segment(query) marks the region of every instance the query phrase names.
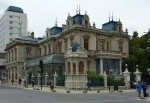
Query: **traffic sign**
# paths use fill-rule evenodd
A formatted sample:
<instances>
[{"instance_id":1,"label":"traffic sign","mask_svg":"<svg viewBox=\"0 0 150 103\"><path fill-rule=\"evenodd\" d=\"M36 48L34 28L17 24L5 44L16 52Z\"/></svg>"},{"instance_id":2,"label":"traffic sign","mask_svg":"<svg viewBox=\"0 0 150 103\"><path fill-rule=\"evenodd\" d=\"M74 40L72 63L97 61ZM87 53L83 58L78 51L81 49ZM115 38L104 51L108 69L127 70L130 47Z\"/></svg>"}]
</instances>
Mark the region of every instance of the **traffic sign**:
<instances>
[{"instance_id":1,"label":"traffic sign","mask_svg":"<svg viewBox=\"0 0 150 103\"><path fill-rule=\"evenodd\" d=\"M148 68L147 71L150 72L150 68Z\"/></svg>"}]
</instances>

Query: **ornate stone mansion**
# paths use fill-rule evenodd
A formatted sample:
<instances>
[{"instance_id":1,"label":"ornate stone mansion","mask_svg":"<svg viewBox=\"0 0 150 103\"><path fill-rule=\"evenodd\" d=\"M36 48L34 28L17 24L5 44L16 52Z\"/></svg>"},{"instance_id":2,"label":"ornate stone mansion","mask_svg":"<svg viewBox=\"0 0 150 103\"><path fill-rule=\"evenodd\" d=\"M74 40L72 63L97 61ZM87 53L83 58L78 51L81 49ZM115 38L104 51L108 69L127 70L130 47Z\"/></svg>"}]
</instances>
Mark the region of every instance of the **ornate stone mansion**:
<instances>
[{"instance_id":1,"label":"ornate stone mansion","mask_svg":"<svg viewBox=\"0 0 150 103\"><path fill-rule=\"evenodd\" d=\"M65 86L69 88L84 88L87 81L87 71L90 70L96 71L99 74L103 74L105 70L111 74L122 75L122 59L128 57L128 47L129 37L127 29L124 32L121 21L113 21L113 18L106 23L103 24L101 29L97 28L95 24L91 25L90 20L88 14L81 15L80 12L73 16L68 15L66 22L66 24L63 24L62 27L58 27L57 24L54 27L46 29L45 36L42 38L35 38L33 31L30 36L18 38L7 44L5 51L6 51L6 64L7 80L10 81L13 79L17 82L19 78L24 78L25 74L24 71L26 70L23 68L28 68L29 72L28 73L30 77L33 74L36 78L39 73L39 60L43 59L44 67L44 75L48 73L48 79L52 78L55 72L56 72L58 76L61 79L65 77Z\"/></svg>"}]
</instances>

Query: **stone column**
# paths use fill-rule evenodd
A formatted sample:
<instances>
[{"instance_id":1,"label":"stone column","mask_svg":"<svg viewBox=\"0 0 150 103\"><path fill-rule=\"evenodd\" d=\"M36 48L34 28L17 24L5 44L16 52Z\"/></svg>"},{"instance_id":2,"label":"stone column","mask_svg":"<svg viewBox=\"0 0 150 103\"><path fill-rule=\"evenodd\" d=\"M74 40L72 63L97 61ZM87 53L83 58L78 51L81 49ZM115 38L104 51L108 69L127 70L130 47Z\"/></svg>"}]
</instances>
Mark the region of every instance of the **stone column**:
<instances>
[{"instance_id":1,"label":"stone column","mask_svg":"<svg viewBox=\"0 0 150 103\"><path fill-rule=\"evenodd\" d=\"M39 72L38 77L38 87L40 84L40 80L41 76Z\"/></svg>"},{"instance_id":2,"label":"stone column","mask_svg":"<svg viewBox=\"0 0 150 103\"><path fill-rule=\"evenodd\" d=\"M119 65L120 71L120 75L122 75L122 60L120 58Z\"/></svg>"},{"instance_id":3,"label":"stone column","mask_svg":"<svg viewBox=\"0 0 150 103\"><path fill-rule=\"evenodd\" d=\"M84 64L84 74L87 74L87 61L85 61Z\"/></svg>"},{"instance_id":4,"label":"stone column","mask_svg":"<svg viewBox=\"0 0 150 103\"><path fill-rule=\"evenodd\" d=\"M123 73L125 85L125 86L128 90L130 87L130 73L127 68L127 64L126 63L126 68L124 72Z\"/></svg>"},{"instance_id":5,"label":"stone column","mask_svg":"<svg viewBox=\"0 0 150 103\"><path fill-rule=\"evenodd\" d=\"M138 67L138 65L136 65L137 68L135 73L134 71L135 76L136 74L136 82L141 81L141 72L139 72Z\"/></svg>"},{"instance_id":6,"label":"stone column","mask_svg":"<svg viewBox=\"0 0 150 103\"><path fill-rule=\"evenodd\" d=\"M54 78L54 87L56 87L56 79L58 75L57 76L56 70L54 76L53 74Z\"/></svg>"},{"instance_id":7,"label":"stone column","mask_svg":"<svg viewBox=\"0 0 150 103\"><path fill-rule=\"evenodd\" d=\"M73 74L73 62L74 61L70 62L70 68L71 66L70 70L71 68L71 74Z\"/></svg>"},{"instance_id":8,"label":"stone column","mask_svg":"<svg viewBox=\"0 0 150 103\"><path fill-rule=\"evenodd\" d=\"M104 87L106 90L107 86L107 76L108 76L104 70L104 75L103 73L104 79Z\"/></svg>"},{"instance_id":9,"label":"stone column","mask_svg":"<svg viewBox=\"0 0 150 103\"><path fill-rule=\"evenodd\" d=\"M79 64L80 63L76 62L76 74L79 74Z\"/></svg>"},{"instance_id":10,"label":"stone column","mask_svg":"<svg viewBox=\"0 0 150 103\"><path fill-rule=\"evenodd\" d=\"M103 59L101 57L100 62L100 74L103 74Z\"/></svg>"},{"instance_id":11,"label":"stone column","mask_svg":"<svg viewBox=\"0 0 150 103\"><path fill-rule=\"evenodd\" d=\"M45 84L47 87L47 81L48 83L47 79L48 81L48 76L49 76L46 72L45 79Z\"/></svg>"}]
</instances>

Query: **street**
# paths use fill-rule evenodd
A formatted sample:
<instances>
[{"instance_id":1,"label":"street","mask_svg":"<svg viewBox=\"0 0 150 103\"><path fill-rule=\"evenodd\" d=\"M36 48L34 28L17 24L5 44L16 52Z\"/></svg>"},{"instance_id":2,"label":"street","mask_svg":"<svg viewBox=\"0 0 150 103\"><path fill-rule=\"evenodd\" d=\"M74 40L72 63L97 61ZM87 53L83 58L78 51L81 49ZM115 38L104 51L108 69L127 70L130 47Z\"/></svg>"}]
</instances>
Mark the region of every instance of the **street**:
<instances>
[{"instance_id":1,"label":"street","mask_svg":"<svg viewBox=\"0 0 150 103\"><path fill-rule=\"evenodd\" d=\"M137 93L136 92L132 93L128 92L129 93L118 93L120 92L114 93L103 93L87 94L82 93L78 94L57 93L47 92L36 91L32 90L20 89L17 88L0 85L0 102L3 103L132 103L149 103L150 101L146 100L147 99L142 99L142 100L137 97Z\"/></svg>"}]
</instances>

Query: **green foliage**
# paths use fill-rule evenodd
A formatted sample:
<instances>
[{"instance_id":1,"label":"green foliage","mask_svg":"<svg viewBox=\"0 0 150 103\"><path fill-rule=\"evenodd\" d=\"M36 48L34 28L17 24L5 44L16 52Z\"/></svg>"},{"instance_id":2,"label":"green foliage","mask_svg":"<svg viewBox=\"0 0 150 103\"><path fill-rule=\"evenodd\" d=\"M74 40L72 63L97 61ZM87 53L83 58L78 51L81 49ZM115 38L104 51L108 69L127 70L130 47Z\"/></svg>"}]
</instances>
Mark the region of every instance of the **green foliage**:
<instances>
[{"instance_id":1,"label":"green foliage","mask_svg":"<svg viewBox=\"0 0 150 103\"><path fill-rule=\"evenodd\" d=\"M139 66L138 68L141 73L142 71L142 76L146 76L146 75L148 76L147 68L150 68L150 49L146 49L149 47L148 40L150 37L150 32L149 32L146 34L140 37L139 38L138 33L136 30L131 37L132 37L129 42L129 55L123 62L123 72L125 68L125 64L128 64L128 70L131 72L135 72L136 66L136 65L140 65Z\"/></svg>"},{"instance_id":2,"label":"green foliage","mask_svg":"<svg viewBox=\"0 0 150 103\"><path fill-rule=\"evenodd\" d=\"M32 71L29 71L28 74L30 76L32 76Z\"/></svg>"},{"instance_id":3,"label":"green foliage","mask_svg":"<svg viewBox=\"0 0 150 103\"><path fill-rule=\"evenodd\" d=\"M108 75L108 78L114 79L116 77L112 74Z\"/></svg>"},{"instance_id":4,"label":"green foliage","mask_svg":"<svg viewBox=\"0 0 150 103\"><path fill-rule=\"evenodd\" d=\"M103 81L104 79L102 75L98 75L95 71L89 71L87 72L88 76L87 75L88 79L95 80L99 80Z\"/></svg>"},{"instance_id":5,"label":"green foliage","mask_svg":"<svg viewBox=\"0 0 150 103\"><path fill-rule=\"evenodd\" d=\"M108 77L107 84L111 86L116 86L114 85L123 86L125 85L123 78L122 80L115 80L115 76L112 74L108 75Z\"/></svg>"}]
</instances>

